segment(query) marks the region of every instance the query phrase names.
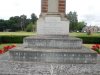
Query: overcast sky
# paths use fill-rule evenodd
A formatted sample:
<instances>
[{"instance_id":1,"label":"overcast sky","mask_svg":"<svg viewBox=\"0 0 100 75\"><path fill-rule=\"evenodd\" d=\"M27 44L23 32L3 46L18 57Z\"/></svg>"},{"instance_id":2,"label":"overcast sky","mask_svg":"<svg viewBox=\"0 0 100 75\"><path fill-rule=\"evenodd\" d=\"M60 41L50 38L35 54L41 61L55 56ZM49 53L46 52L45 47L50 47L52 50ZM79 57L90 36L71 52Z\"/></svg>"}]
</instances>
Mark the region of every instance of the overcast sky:
<instances>
[{"instance_id":1,"label":"overcast sky","mask_svg":"<svg viewBox=\"0 0 100 75\"><path fill-rule=\"evenodd\" d=\"M42 0L0 0L0 19L9 19L9 17L14 16L19 16L23 14L27 15L28 18L30 18L31 13L35 13L38 17L40 13L41 3L40 5L41 1ZM88 25L100 25L100 0L66 0L66 13L68 13L70 11L75 11L77 12L79 21L83 21L82 20L88 23Z\"/></svg>"}]
</instances>

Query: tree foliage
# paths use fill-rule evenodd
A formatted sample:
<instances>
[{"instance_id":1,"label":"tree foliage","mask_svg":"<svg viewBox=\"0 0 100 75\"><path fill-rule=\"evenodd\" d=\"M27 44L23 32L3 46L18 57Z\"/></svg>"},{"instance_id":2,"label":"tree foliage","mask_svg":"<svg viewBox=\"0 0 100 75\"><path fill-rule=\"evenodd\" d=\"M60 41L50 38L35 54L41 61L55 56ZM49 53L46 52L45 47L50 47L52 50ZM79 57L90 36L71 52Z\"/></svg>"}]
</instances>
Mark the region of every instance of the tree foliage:
<instances>
[{"instance_id":1,"label":"tree foliage","mask_svg":"<svg viewBox=\"0 0 100 75\"><path fill-rule=\"evenodd\" d=\"M77 13L75 12L69 12L67 15L68 20L69 18L70 24L70 31L76 31L77 30L77 26L78 22Z\"/></svg>"},{"instance_id":2,"label":"tree foliage","mask_svg":"<svg viewBox=\"0 0 100 75\"><path fill-rule=\"evenodd\" d=\"M30 32L34 31L33 30L33 24L32 21L29 25L28 24L25 30L25 31Z\"/></svg>"},{"instance_id":3,"label":"tree foliage","mask_svg":"<svg viewBox=\"0 0 100 75\"><path fill-rule=\"evenodd\" d=\"M31 20L33 23L34 24L35 24L38 18L37 17L33 12L31 15Z\"/></svg>"},{"instance_id":4,"label":"tree foliage","mask_svg":"<svg viewBox=\"0 0 100 75\"><path fill-rule=\"evenodd\" d=\"M26 15L14 16L10 17L9 20L6 20L0 19L0 31L4 31L8 30L13 31L25 31L25 30L27 27L31 22L36 23L37 19L37 18L35 14L32 14L31 17L31 19L28 19Z\"/></svg>"},{"instance_id":5,"label":"tree foliage","mask_svg":"<svg viewBox=\"0 0 100 75\"><path fill-rule=\"evenodd\" d=\"M80 21L82 22L78 22L77 29L77 30L81 32L83 28L87 25L84 21Z\"/></svg>"},{"instance_id":6,"label":"tree foliage","mask_svg":"<svg viewBox=\"0 0 100 75\"><path fill-rule=\"evenodd\" d=\"M70 11L67 15L66 17L67 17L70 22L70 32L76 31L80 31L81 32L84 26L85 28L86 24L84 21L78 22L78 17L76 16L78 16L76 12L74 12Z\"/></svg>"}]
</instances>

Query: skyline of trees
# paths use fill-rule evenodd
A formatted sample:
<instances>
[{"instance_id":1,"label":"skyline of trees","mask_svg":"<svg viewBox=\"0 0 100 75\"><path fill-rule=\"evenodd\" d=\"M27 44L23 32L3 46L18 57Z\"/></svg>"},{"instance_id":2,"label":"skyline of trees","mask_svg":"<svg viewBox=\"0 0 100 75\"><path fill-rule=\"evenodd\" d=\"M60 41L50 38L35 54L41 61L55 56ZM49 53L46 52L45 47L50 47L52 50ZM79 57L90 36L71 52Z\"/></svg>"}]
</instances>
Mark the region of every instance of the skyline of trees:
<instances>
[{"instance_id":1,"label":"skyline of trees","mask_svg":"<svg viewBox=\"0 0 100 75\"><path fill-rule=\"evenodd\" d=\"M32 21L32 25L34 25L38 18L37 17L34 13L30 14L33 16L30 18L26 18L28 17L26 15L14 16L10 17L8 20L0 19L0 31L25 31L27 29L25 28L29 26L26 25L29 25ZM35 15L33 15L33 14L34 14Z\"/></svg>"},{"instance_id":2,"label":"skyline of trees","mask_svg":"<svg viewBox=\"0 0 100 75\"><path fill-rule=\"evenodd\" d=\"M8 19L9 20L0 19L0 31L34 31L35 33L36 29L36 23L38 19L36 15L34 14L36 13L33 13L29 16L31 16L31 18L27 18L27 16L23 14L24 15L17 16L13 16ZM82 28L87 25L86 24L84 21L78 22L78 17L77 12L74 12L70 11L67 15L66 13L66 18L69 19L70 23L69 27L70 26L69 30L70 28L70 32L74 32L79 31L81 32Z\"/></svg>"}]
</instances>

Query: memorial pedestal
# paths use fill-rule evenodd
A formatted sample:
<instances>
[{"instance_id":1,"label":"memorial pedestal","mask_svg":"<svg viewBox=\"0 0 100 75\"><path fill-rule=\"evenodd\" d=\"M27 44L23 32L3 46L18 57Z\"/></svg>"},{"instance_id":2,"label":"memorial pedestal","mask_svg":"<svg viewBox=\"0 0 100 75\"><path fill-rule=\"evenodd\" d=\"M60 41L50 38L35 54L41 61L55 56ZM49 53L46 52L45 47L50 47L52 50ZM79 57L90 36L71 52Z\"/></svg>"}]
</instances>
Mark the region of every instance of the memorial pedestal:
<instances>
[{"instance_id":1,"label":"memorial pedestal","mask_svg":"<svg viewBox=\"0 0 100 75\"><path fill-rule=\"evenodd\" d=\"M37 34L40 35L68 35L69 33L69 21L65 18L61 18L60 15L46 15L45 17L39 18L39 20L37 22Z\"/></svg>"},{"instance_id":2,"label":"memorial pedestal","mask_svg":"<svg viewBox=\"0 0 100 75\"><path fill-rule=\"evenodd\" d=\"M97 54L90 49L86 48L82 46L82 41L81 39L68 36L69 32L69 22L65 14L66 6L66 0L41 0L41 13L40 17L37 22L37 34L39 35L24 38L23 43L23 44L9 51L10 52L4 55L4 56L0 58L0 75L100 75L100 61L96 61L100 58L98 57L97 59Z\"/></svg>"},{"instance_id":3,"label":"memorial pedestal","mask_svg":"<svg viewBox=\"0 0 100 75\"><path fill-rule=\"evenodd\" d=\"M93 52L89 49L82 46L82 40L77 38L71 37L64 35L44 35L46 36L41 35L39 36L33 36L24 38L24 42L23 45L18 47L14 49L9 51L12 60L16 61L20 61L35 62L53 63L71 64L92 64L97 63L96 58L97 58L97 54Z\"/></svg>"}]
</instances>

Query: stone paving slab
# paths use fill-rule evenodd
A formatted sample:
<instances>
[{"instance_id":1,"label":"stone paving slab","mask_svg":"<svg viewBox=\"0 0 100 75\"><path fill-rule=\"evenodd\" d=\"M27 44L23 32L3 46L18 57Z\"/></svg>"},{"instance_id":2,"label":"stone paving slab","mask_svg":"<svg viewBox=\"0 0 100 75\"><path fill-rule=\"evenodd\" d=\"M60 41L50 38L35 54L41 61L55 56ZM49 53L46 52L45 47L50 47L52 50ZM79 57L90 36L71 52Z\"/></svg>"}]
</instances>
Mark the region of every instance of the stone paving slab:
<instances>
[{"instance_id":1,"label":"stone paving slab","mask_svg":"<svg viewBox=\"0 0 100 75\"><path fill-rule=\"evenodd\" d=\"M1 69L1 66L0 67L0 73L3 74L9 74L24 75L100 75L100 64L59 64L45 63L31 63L27 62L29 63L21 62L10 62L4 61L2 63L3 64ZM1 65L1 61L0 64Z\"/></svg>"}]
</instances>

